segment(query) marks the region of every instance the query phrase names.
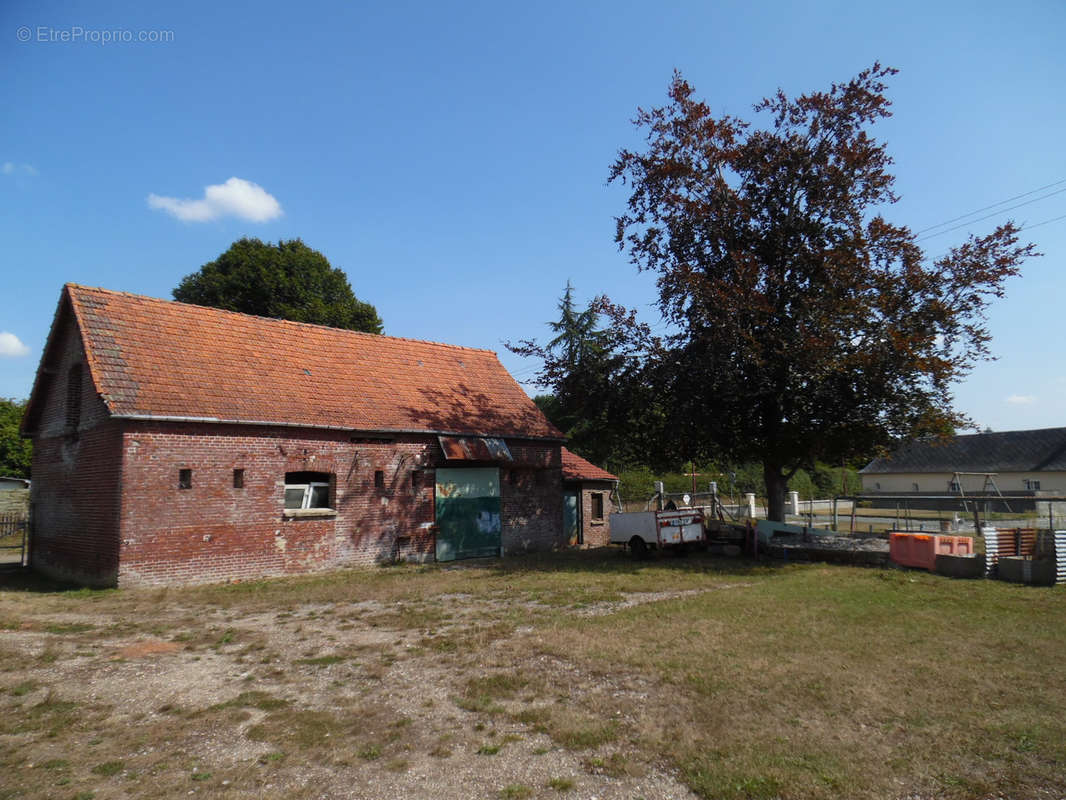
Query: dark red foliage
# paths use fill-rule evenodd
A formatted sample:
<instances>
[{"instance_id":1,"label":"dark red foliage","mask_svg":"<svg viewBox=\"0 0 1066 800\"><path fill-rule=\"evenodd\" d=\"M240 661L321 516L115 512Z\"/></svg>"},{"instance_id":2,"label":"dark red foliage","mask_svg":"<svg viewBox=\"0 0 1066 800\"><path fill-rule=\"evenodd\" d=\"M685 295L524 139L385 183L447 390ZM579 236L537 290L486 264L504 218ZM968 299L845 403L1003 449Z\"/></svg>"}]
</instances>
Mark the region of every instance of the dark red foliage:
<instances>
[{"instance_id":1,"label":"dark red foliage","mask_svg":"<svg viewBox=\"0 0 1066 800\"><path fill-rule=\"evenodd\" d=\"M973 237L935 262L926 258L909 228L892 224L881 215L894 201L892 159L867 130L890 113L883 80L896 71L876 64L846 83L790 100L781 90L754 106L770 118L763 129L729 116L715 117L680 74L674 73L667 106L639 112L634 124L648 131L644 152L620 151L609 178L631 187L627 212L618 218L616 240L640 269L658 273L659 309L680 331L655 358L677 368L655 371L672 417L704 433L705 446L762 458L773 518L781 518L786 481L800 467L817 459L832 463L866 454L899 438L943 432L969 422L952 408L951 388L980 360L990 357L985 308L1034 249L1018 240L1018 228L1009 222L984 237Z\"/></svg>"}]
</instances>

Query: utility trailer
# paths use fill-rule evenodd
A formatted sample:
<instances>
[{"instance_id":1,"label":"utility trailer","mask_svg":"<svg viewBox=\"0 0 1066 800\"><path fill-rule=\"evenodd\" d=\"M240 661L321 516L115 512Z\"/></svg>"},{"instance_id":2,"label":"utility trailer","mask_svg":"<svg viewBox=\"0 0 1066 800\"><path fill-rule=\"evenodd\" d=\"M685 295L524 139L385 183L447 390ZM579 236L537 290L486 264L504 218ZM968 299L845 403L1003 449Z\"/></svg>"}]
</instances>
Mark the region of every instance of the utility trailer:
<instances>
[{"instance_id":1,"label":"utility trailer","mask_svg":"<svg viewBox=\"0 0 1066 800\"><path fill-rule=\"evenodd\" d=\"M610 519L611 542L627 545L634 556L639 557L646 555L649 549L663 549L670 548L681 551L691 547L706 545L703 513L697 509L683 509L679 510L611 513Z\"/></svg>"}]
</instances>

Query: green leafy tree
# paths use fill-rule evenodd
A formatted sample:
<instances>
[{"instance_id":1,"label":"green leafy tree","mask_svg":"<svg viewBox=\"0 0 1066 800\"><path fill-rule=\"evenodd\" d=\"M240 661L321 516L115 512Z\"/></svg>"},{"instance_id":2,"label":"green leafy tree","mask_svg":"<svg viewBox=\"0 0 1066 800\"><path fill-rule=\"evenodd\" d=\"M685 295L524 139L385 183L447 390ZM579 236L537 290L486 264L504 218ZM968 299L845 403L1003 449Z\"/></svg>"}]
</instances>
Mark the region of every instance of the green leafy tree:
<instances>
[{"instance_id":1,"label":"green leafy tree","mask_svg":"<svg viewBox=\"0 0 1066 800\"><path fill-rule=\"evenodd\" d=\"M657 373L668 414L701 434L688 442L760 459L771 519L782 520L787 482L799 469L818 460L837 465L909 436L941 433L970 422L952 408L952 386L989 355L985 308L1034 249L1018 243L1019 228L1008 222L987 236L973 237L935 260L927 259L910 228L890 223L882 213L896 199L887 151L868 131L890 113L883 80L896 71L876 65L846 83L791 99L781 91L753 107L769 118L761 128L728 115L716 116L677 72L665 107L639 111L634 123L648 134L643 152L621 150L609 176L631 190L626 212L617 219L617 242L639 269L657 272L659 312L680 331L648 354L649 361L669 365Z\"/></svg>"},{"instance_id":2,"label":"green leafy tree","mask_svg":"<svg viewBox=\"0 0 1066 800\"><path fill-rule=\"evenodd\" d=\"M332 266L321 253L308 247L300 240L279 241L276 245L251 238L242 238L215 260L205 264L196 272L185 277L173 292L174 298L179 301L257 315L380 334L384 327L374 306L357 299L344 272Z\"/></svg>"},{"instance_id":3,"label":"green leafy tree","mask_svg":"<svg viewBox=\"0 0 1066 800\"><path fill-rule=\"evenodd\" d=\"M32 447L31 441L20 438L19 429L26 406L26 401L0 398L0 476L29 478L31 469Z\"/></svg>"},{"instance_id":4,"label":"green leafy tree","mask_svg":"<svg viewBox=\"0 0 1066 800\"><path fill-rule=\"evenodd\" d=\"M534 399L548 418L568 436L571 449L594 463L614 468L642 463L643 437L654 429L654 401L642 389L639 377L643 367L637 352L629 345L628 332L635 324L632 318L598 297L582 310L574 303L573 288L569 282L559 302L559 319L548 323L553 336L545 345L527 339L507 346L514 353L540 359L542 366L533 382L551 391ZM642 426L633 425L637 416L646 417ZM601 328L601 318L605 315L608 323Z\"/></svg>"}]
</instances>

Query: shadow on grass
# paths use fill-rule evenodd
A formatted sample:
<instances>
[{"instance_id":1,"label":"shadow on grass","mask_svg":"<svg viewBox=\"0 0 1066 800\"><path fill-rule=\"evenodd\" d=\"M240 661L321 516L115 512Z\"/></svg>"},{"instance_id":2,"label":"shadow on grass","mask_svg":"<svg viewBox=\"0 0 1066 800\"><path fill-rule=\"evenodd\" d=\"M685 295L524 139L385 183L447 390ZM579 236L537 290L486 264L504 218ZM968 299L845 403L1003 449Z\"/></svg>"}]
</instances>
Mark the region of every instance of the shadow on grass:
<instances>
[{"instance_id":1,"label":"shadow on grass","mask_svg":"<svg viewBox=\"0 0 1066 800\"><path fill-rule=\"evenodd\" d=\"M436 570L443 572L458 571L478 572L490 577L503 577L539 573L582 575L637 575L649 569L682 575L710 574L726 576L745 576L774 573L790 565L777 560L719 556L696 550L679 556L669 553L654 553L644 559L635 559L619 547L602 547L597 549L520 554L499 557L422 565L392 565L368 569L374 570L402 572ZM115 588L94 588L47 578L26 567L0 568L0 591L34 594L60 594L73 597L98 598L121 591ZM307 581L319 582L330 577L343 581L345 575L358 575L369 570L339 570L335 572L259 578L251 577L246 581L217 584L222 588L240 591L252 591L269 585Z\"/></svg>"},{"instance_id":2,"label":"shadow on grass","mask_svg":"<svg viewBox=\"0 0 1066 800\"><path fill-rule=\"evenodd\" d=\"M0 567L0 591L22 592L40 594L66 594L83 595L87 597L101 595L116 590L107 588L88 588L72 582L58 581L45 577L34 571L30 567L14 565Z\"/></svg>"},{"instance_id":3,"label":"shadow on grass","mask_svg":"<svg viewBox=\"0 0 1066 800\"><path fill-rule=\"evenodd\" d=\"M440 570L479 570L495 576L503 576L534 572L573 573L616 575L636 575L648 569L653 569L681 574L751 575L777 571L789 565L784 561L765 559L755 560L750 558L721 556L699 551L691 551L681 556L668 552L651 554L647 559L636 559L618 547L603 547L588 550L519 554L503 558L477 559L439 565Z\"/></svg>"}]
</instances>

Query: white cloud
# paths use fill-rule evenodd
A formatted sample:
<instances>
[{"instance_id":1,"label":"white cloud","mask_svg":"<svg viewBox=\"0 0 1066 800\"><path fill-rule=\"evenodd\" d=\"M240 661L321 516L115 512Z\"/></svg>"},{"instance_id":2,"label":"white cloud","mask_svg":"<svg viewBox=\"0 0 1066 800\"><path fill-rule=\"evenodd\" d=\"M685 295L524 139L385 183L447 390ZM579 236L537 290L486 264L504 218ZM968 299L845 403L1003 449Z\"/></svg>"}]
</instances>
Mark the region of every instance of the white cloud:
<instances>
[{"instance_id":1,"label":"white cloud","mask_svg":"<svg viewBox=\"0 0 1066 800\"><path fill-rule=\"evenodd\" d=\"M39 173L32 165L25 163L20 164L6 160L0 167L0 171L5 175L17 175L35 176Z\"/></svg>"},{"instance_id":2,"label":"white cloud","mask_svg":"<svg viewBox=\"0 0 1066 800\"><path fill-rule=\"evenodd\" d=\"M150 208L162 210L185 222L206 222L225 216L233 216L255 222L264 222L280 217L283 213L279 202L259 185L236 177L232 177L222 184L206 186L203 199L182 199L149 194L147 201Z\"/></svg>"},{"instance_id":3,"label":"white cloud","mask_svg":"<svg viewBox=\"0 0 1066 800\"><path fill-rule=\"evenodd\" d=\"M1015 394L1006 398L1006 402L1015 405L1031 405L1036 403L1038 397L1030 395L1019 395Z\"/></svg>"},{"instance_id":4,"label":"white cloud","mask_svg":"<svg viewBox=\"0 0 1066 800\"><path fill-rule=\"evenodd\" d=\"M29 354L30 350L16 335L5 331L0 333L0 357L21 357Z\"/></svg>"}]
</instances>

